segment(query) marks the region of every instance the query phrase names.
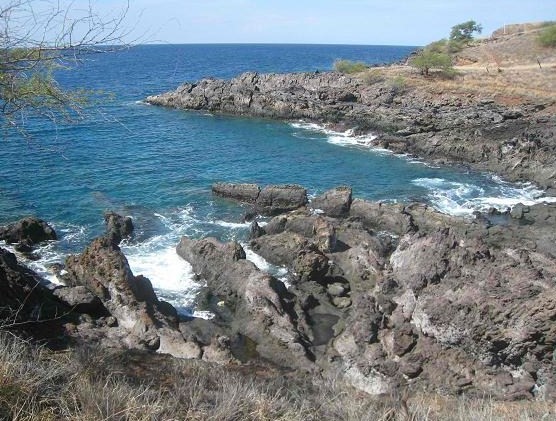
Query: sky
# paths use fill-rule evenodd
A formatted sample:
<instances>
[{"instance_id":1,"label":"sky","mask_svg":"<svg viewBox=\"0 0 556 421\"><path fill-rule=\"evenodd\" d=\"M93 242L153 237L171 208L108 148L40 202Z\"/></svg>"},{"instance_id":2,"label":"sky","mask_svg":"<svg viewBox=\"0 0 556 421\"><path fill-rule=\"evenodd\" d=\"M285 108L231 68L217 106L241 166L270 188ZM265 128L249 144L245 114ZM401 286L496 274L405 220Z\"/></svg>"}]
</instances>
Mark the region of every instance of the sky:
<instances>
[{"instance_id":1,"label":"sky","mask_svg":"<svg viewBox=\"0 0 556 421\"><path fill-rule=\"evenodd\" d=\"M129 7L124 24L140 42L151 43L305 43L328 44L399 45L423 45L448 36L452 26L472 19L483 25L483 37L506 24L552 20L556 20L556 0L311 0L129 0ZM93 8L104 17L122 11L127 0L73 0L74 5L91 3Z\"/></svg>"}]
</instances>

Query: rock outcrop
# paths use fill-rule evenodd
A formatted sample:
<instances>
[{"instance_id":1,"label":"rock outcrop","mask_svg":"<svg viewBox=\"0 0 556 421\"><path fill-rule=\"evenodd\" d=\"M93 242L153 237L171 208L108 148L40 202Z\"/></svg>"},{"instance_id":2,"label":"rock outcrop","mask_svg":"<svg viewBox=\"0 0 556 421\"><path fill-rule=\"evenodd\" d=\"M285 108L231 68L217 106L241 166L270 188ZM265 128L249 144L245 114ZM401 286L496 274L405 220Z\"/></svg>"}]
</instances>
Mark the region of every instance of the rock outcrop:
<instances>
[{"instance_id":1,"label":"rock outcrop","mask_svg":"<svg viewBox=\"0 0 556 421\"><path fill-rule=\"evenodd\" d=\"M59 317L68 312L69 308L53 298L49 290L41 284L39 277L30 270L19 264L15 255L0 247L0 314L1 322L5 327L31 321L39 322Z\"/></svg>"},{"instance_id":2,"label":"rock outcrop","mask_svg":"<svg viewBox=\"0 0 556 421\"><path fill-rule=\"evenodd\" d=\"M53 228L43 220L33 217L27 217L9 225L0 227L0 240L4 240L8 244L18 243L16 247L20 251L25 252L29 252L32 250L33 246L41 242L51 240L57 240L57 235Z\"/></svg>"},{"instance_id":3,"label":"rock outcrop","mask_svg":"<svg viewBox=\"0 0 556 421\"><path fill-rule=\"evenodd\" d=\"M290 301L290 295L283 284L268 274L261 271L251 262L245 260L245 252L239 244L234 242L223 244L212 238L193 240L183 236L177 248L177 253L192 265L194 271L206 279L210 293L216 303L211 308L222 320L228 324L233 334L239 334L253 342L257 352L260 356L282 366L310 369L312 356L306 346L307 340L297 322L298 317Z\"/></svg>"},{"instance_id":4,"label":"rock outcrop","mask_svg":"<svg viewBox=\"0 0 556 421\"><path fill-rule=\"evenodd\" d=\"M68 257L66 261L67 279L73 286L84 286L96 296L114 319L119 329L113 328L106 331L91 329L86 326L76 326L77 330L81 329L86 331L81 335L101 335L103 339L119 342L128 347L150 349L184 358L201 358L202 349L193 336L186 338L181 332L176 319L177 312L170 305L159 301L149 280L141 275L135 276L130 269L127 260L117 245L109 237L99 237L81 255Z\"/></svg>"},{"instance_id":5,"label":"rock outcrop","mask_svg":"<svg viewBox=\"0 0 556 421\"><path fill-rule=\"evenodd\" d=\"M110 211L111 212L105 212L104 217L106 228L107 235L110 240L116 244L118 244L125 238L129 238L133 232L134 228L132 219L127 216L125 217L114 212Z\"/></svg>"},{"instance_id":6,"label":"rock outcrop","mask_svg":"<svg viewBox=\"0 0 556 421\"><path fill-rule=\"evenodd\" d=\"M193 241L184 238L177 251L208 281L208 288L220 301L221 313L229 318L229 323L238 323L256 343L281 337L302 345L309 358L325 375L339 372L354 386L372 394L390 393L400 386L452 394L488 395L503 399L542 397L552 399L556 397L553 355L556 333L553 321L556 317L556 263L553 246L556 242L556 205L536 205L490 219L486 214L472 221L443 215L422 204L379 204L355 199L347 209L348 195L342 193L342 200L336 200L336 194L322 195L320 206L341 217L317 215L305 208L274 217L264 228L259 227L251 240L251 249L272 263L289 267L291 283L287 290L276 279L272 283L244 258L244 252L238 244L223 245L211 239ZM268 360L291 366L295 354L286 346L287 352L275 347L267 347L264 355ZM268 329L268 320L282 328L277 335ZM245 297L252 297L256 288L257 305L253 306ZM281 314L290 314L289 319L277 318Z\"/></svg>"},{"instance_id":7,"label":"rock outcrop","mask_svg":"<svg viewBox=\"0 0 556 421\"><path fill-rule=\"evenodd\" d=\"M230 80L204 79L196 83L187 83L179 87L175 91L148 97L146 101L151 104L183 109L204 110L231 114L284 119L300 119L327 124L338 130L355 129L355 133L371 133L376 137L366 146L376 146L442 163L459 163L500 174L511 180L531 180L545 188L556 188L556 143L555 138L556 116L542 111L553 104L547 100L513 106L502 105L489 98L475 99L473 95L433 94L408 87L401 89L386 80L368 84L357 78L331 72L319 73L271 74L246 73Z\"/></svg>"}]
</instances>

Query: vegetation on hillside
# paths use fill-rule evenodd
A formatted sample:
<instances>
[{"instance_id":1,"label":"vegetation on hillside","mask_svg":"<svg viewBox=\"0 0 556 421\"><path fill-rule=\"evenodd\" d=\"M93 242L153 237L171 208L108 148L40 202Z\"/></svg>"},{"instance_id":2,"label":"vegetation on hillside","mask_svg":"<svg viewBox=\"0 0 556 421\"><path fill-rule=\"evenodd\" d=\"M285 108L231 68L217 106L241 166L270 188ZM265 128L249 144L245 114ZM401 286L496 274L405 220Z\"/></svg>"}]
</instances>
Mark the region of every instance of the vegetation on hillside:
<instances>
[{"instance_id":1,"label":"vegetation on hillside","mask_svg":"<svg viewBox=\"0 0 556 421\"><path fill-rule=\"evenodd\" d=\"M339 59L334 62L334 70L341 73L348 74L360 73L368 69L369 66L362 62L358 62L347 60L343 60Z\"/></svg>"},{"instance_id":2,"label":"vegetation on hillside","mask_svg":"<svg viewBox=\"0 0 556 421\"><path fill-rule=\"evenodd\" d=\"M452 59L448 54L440 52L436 52L424 49L410 59L409 64L414 67L420 70L424 76L429 76L431 69L436 69L448 74L453 70Z\"/></svg>"},{"instance_id":3,"label":"vegetation on hillside","mask_svg":"<svg viewBox=\"0 0 556 421\"><path fill-rule=\"evenodd\" d=\"M482 26L473 20L466 22L453 26L448 39L442 39L431 43L425 47L409 60L409 64L413 67L417 68L424 76L429 76L432 69L440 71L444 76L453 76L453 70L452 59L451 55L459 51L469 44L473 41L473 33L482 33Z\"/></svg>"},{"instance_id":4,"label":"vegetation on hillside","mask_svg":"<svg viewBox=\"0 0 556 421\"><path fill-rule=\"evenodd\" d=\"M540 33L538 39L539 43L543 46L548 47L556 47L556 23L552 23L543 28L543 29Z\"/></svg>"}]
</instances>

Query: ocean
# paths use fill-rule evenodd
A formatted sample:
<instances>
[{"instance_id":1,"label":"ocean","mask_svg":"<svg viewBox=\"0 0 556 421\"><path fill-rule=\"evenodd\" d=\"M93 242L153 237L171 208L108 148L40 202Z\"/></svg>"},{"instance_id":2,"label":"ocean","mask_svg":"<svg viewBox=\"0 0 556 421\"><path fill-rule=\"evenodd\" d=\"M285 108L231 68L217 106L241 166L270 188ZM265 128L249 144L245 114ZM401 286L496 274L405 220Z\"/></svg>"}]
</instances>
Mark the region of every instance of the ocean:
<instances>
[{"instance_id":1,"label":"ocean","mask_svg":"<svg viewBox=\"0 0 556 421\"><path fill-rule=\"evenodd\" d=\"M33 214L51 223L61 239L38 249L39 261L23 261L53 283L59 281L47 270L50 264L63 261L68 254L80 252L94 238L104 232L103 211L112 210L132 217L136 228L135 237L121 245L134 273L149 277L160 297L172 303L183 313L195 313L194 298L203 281L196 281L189 264L177 256L174 248L182 235L199 238L211 235L222 240L237 240L246 246L248 258L280 278L287 270L270 265L247 247L248 225L240 219L246 208L212 196L210 186L215 181L250 182L262 184L291 183L304 185L312 196L338 185L352 185L355 197L387 201L421 200L446 213L471 216L473 211L495 206L505 208L519 202L530 204L537 202L543 193L532 185L508 183L491 174L474 172L459 168L435 167L418 160L367 147L368 138L329 131L320 126L301 121L284 122L172 110L149 106L142 101L146 96L174 89L183 82L206 77L231 78L245 71L274 72L322 71L331 69L336 58L376 63L399 61L413 51L415 47L320 45L150 45L86 57L78 67L56 74L64 88L83 88L92 92L94 101L84 110L85 119L71 124L60 122L55 125L33 117L26 120L27 140L8 132L3 135L0 159L0 225Z\"/></svg>"}]
</instances>

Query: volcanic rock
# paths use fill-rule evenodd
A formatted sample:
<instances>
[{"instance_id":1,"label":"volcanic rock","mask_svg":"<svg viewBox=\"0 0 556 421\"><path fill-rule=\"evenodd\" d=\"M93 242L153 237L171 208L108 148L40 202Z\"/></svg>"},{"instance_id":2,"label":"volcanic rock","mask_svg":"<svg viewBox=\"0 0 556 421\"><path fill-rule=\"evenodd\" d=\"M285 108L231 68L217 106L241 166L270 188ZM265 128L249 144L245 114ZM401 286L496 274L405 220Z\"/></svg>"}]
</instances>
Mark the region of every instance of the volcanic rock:
<instances>
[{"instance_id":1,"label":"volcanic rock","mask_svg":"<svg viewBox=\"0 0 556 421\"><path fill-rule=\"evenodd\" d=\"M0 227L0 240L4 240L7 243L13 243L24 242L30 245L33 245L43 241L52 240L56 240L57 236L53 228L43 220L33 217L27 217L15 223L6 226Z\"/></svg>"},{"instance_id":2,"label":"volcanic rock","mask_svg":"<svg viewBox=\"0 0 556 421\"><path fill-rule=\"evenodd\" d=\"M122 216L114 212L105 212L104 217L105 222L106 226L107 237L111 239L115 244L119 244L123 238L129 238L133 232L134 228L133 223L131 218Z\"/></svg>"}]
</instances>

